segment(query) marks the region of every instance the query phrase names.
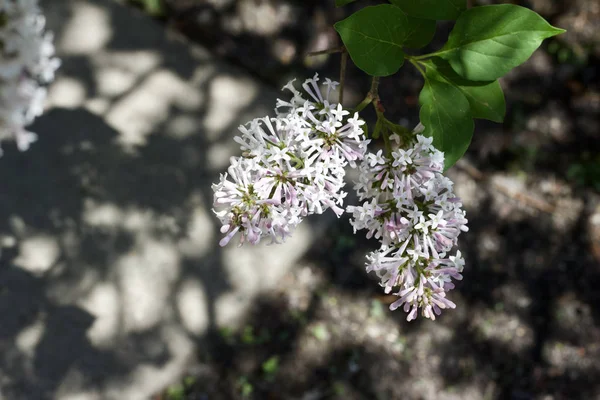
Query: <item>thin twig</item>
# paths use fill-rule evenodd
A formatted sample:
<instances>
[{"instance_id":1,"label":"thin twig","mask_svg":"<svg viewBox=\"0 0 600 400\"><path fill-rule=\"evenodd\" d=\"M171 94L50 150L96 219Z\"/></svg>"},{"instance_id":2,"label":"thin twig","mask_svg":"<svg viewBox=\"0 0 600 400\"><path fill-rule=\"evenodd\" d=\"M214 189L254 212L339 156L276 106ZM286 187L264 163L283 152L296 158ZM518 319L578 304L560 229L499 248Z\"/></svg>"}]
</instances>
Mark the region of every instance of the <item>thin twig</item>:
<instances>
[{"instance_id":1,"label":"thin twig","mask_svg":"<svg viewBox=\"0 0 600 400\"><path fill-rule=\"evenodd\" d=\"M337 53L344 52L345 48L346 47L342 46L341 47L311 52L310 52L306 54L308 57L322 55L329 54L333 54Z\"/></svg>"},{"instance_id":2,"label":"thin twig","mask_svg":"<svg viewBox=\"0 0 600 400\"><path fill-rule=\"evenodd\" d=\"M555 212L555 206L545 201L535 197L529 194L524 192L520 192L513 190L509 189L508 187L497 182L494 182L492 186L505 195L516 200L546 213L551 214Z\"/></svg>"},{"instance_id":3,"label":"thin twig","mask_svg":"<svg viewBox=\"0 0 600 400\"><path fill-rule=\"evenodd\" d=\"M373 77L370 89L366 96L361 103L354 108L353 112L359 112L363 110L367 106L373 102L374 100L379 101L378 89L379 83L379 77ZM376 104L376 109L379 110L377 106Z\"/></svg>"},{"instance_id":4,"label":"thin twig","mask_svg":"<svg viewBox=\"0 0 600 400\"><path fill-rule=\"evenodd\" d=\"M378 88L380 80L380 78L378 77L373 77L371 85L371 88L369 92L372 96L373 99L378 98Z\"/></svg>"},{"instance_id":5,"label":"thin twig","mask_svg":"<svg viewBox=\"0 0 600 400\"><path fill-rule=\"evenodd\" d=\"M374 77L372 81L370 92L371 95L373 99L373 104L375 108L377 113L382 114L386 111L382 104L379 96L378 89L380 78L378 77Z\"/></svg>"},{"instance_id":6,"label":"thin twig","mask_svg":"<svg viewBox=\"0 0 600 400\"><path fill-rule=\"evenodd\" d=\"M503 194L519 202L534 208L538 210L552 215L556 209L555 205L547 202L533 195L523 191L514 190L499 182L490 182L489 177L474 166L463 159L455 165L465 172L472 178L477 181L482 182L491 183L491 187Z\"/></svg>"},{"instance_id":7,"label":"thin twig","mask_svg":"<svg viewBox=\"0 0 600 400\"><path fill-rule=\"evenodd\" d=\"M341 58L340 77L340 84L339 97L338 101L341 105L343 102L344 91L346 72L348 58L348 54L347 51L343 51L342 54Z\"/></svg>"}]
</instances>

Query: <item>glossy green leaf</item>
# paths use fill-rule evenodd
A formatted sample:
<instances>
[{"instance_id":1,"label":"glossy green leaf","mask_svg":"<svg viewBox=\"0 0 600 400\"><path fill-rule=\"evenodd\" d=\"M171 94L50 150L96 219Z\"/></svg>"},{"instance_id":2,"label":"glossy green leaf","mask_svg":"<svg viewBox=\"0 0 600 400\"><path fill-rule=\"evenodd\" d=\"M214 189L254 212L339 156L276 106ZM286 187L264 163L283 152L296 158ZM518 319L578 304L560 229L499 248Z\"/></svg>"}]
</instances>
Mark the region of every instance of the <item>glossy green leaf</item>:
<instances>
[{"instance_id":1,"label":"glossy green leaf","mask_svg":"<svg viewBox=\"0 0 600 400\"><path fill-rule=\"evenodd\" d=\"M422 63L426 65L428 76L434 79L451 84L461 91L468 101L470 105L471 114L474 118L485 119L497 122L503 122L506 110L506 105L503 91L497 79L490 82L472 81L466 80L457 74L451 67L448 62L439 58L435 57Z\"/></svg>"},{"instance_id":2,"label":"glossy green leaf","mask_svg":"<svg viewBox=\"0 0 600 400\"><path fill-rule=\"evenodd\" d=\"M470 105L467 99L459 89L450 84L433 79L433 77L427 76L419 98L421 106L420 119L425 128L422 134L432 137L434 146L445 154L445 170L455 164L465 153L472 139L474 124L470 111Z\"/></svg>"},{"instance_id":3,"label":"glossy green leaf","mask_svg":"<svg viewBox=\"0 0 600 400\"><path fill-rule=\"evenodd\" d=\"M416 49L421 48L430 43L434 36L436 31L436 23L434 20L430 20L408 16L407 19L406 31L407 29L406 38L404 44L406 47Z\"/></svg>"},{"instance_id":4,"label":"glossy green leaf","mask_svg":"<svg viewBox=\"0 0 600 400\"><path fill-rule=\"evenodd\" d=\"M368 74L374 76L386 76L391 75L398 71L404 62L404 53L402 49L409 33L408 28L408 20L405 14L397 7L385 4L376 6L365 7L343 20L338 22L333 26L340 35L345 46L352 60L356 66Z\"/></svg>"},{"instance_id":5,"label":"glossy green leaf","mask_svg":"<svg viewBox=\"0 0 600 400\"><path fill-rule=\"evenodd\" d=\"M459 15L467 8L467 0L388 0L393 4L401 8L408 15L420 18L432 20L453 20L459 17Z\"/></svg>"},{"instance_id":6,"label":"glossy green leaf","mask_svg":"<svg viewBox=\"0 0 600 400\"><path fill-rule=\"evenodd\" d=\"M335 0L335 3L336 7L340 7L351 3L357 0Z\"/></svg>"},{"instance_id":7,"label":"glossy green leaf","mask_svg":"<svg viewBox=\"0 0 600 400\"><path fill-rule=\"evenodd\" d=\"M536 13L526 8L509 4L474 7L461 14L451 32L447 43L440 51L435 54L447 60L458 74L467 79L477 81L492 81L504 75L513 68L525 62L540 45L544 39L563 33L564 30L553 27Z\"/></svg>"}]
</instances>

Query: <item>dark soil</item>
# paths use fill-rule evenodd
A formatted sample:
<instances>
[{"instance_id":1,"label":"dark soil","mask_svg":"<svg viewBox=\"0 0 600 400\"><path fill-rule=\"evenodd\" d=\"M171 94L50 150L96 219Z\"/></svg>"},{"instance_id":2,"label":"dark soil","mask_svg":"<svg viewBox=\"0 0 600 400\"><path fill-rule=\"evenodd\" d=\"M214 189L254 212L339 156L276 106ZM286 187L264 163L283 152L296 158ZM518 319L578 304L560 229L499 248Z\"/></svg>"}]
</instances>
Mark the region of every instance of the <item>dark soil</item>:
<instances>
[{"instance_id":1,"label":"dark soil","mask_svg":"<svg viewBox=\"0 0 600 400\"><path fill-rule=\"evenodd\" d=\"M257 301L242 330L213 332L210 348L202 350L198 365L189 371L189 376L156 399L560 399L600 399L600 172L600 37L600 4L595 1L532 0L515 2L533 8L554 24L570 32L544 44L532 59L502 80L509 110L504 124L477 122L474 141L465 159L450 171L468 214L470 231L461 237L461 249L467 260L464 279L451 296L458 309L444 313L439 320L406 322L404 313L387 310L390 301L364 271L364 254L376 245L353 233L345 219L333 222L324 240L306 255L300 267L282 281L277 292ZM340 55L305 58L307 52L340 46L331 24L369 2L365 0L337 10L331 1L271 0L166 0L165 23L271 85L280 87L292 77L302 79L315 73L336 78L339 70ZM406 66L397 76L383 79L379 90L389 118L412 127L418 122L417 96L422 82L415 70ZM368 78L349 65L346 104L355 105L368 90ZM451 25L441 24L431 49L439 48Z\"/></svg>"}]
</instances>

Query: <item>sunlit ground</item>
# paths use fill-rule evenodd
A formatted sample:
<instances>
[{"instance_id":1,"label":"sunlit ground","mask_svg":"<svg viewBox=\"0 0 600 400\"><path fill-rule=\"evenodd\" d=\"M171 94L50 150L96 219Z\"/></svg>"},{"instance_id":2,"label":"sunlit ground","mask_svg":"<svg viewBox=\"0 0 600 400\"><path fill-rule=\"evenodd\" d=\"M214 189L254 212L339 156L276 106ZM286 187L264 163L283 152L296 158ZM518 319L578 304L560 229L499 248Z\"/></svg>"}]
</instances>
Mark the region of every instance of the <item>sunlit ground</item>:
<instances>
[{"instance_id":1,"label":"sunlit ground","mask_svg":"<svg viewBox=\"0 0 600 400\"><path fill-rule=\"evenodd\" d=\"M577 108L579 97L573 99L573 112L583 119L567 119L539 94L541 83L555 79L546 54L539 52L523 69L523 75L509 76L504 83L514 115L532 93L542 98L523 125L481 127L474 138L474 151L450 173L467 210L471 231L460 238L467 261L464 280L451 297L458 307L435 321L405 322L403 312L389 313L389 301L363 271L364 255L374 244L353 233L345 221L329 217L305 221L285 245L219 248L218 221L211 215L212 185L239 149L232 139L239 124L272 112L277 93L157 24L141 15L107 0L49 1L43 2L64 65L51 89L48 110L32 127L40 137L28 152L20 153L8 143L0 161L1 193L0 340L0 399L145 399L172 386L181 392L210 398L387 399L591 399L600 396L600 323L598 285L600 281L600 214L598 194L564 179L560 171L524 167L534 151L556 154L584 129L585 118L598 114L597 108ZM499 152L514 144L525 153L520 164L494 169ZM256 18L255 33L263 38L279 28Z\"/></svg>"}]
</instances>

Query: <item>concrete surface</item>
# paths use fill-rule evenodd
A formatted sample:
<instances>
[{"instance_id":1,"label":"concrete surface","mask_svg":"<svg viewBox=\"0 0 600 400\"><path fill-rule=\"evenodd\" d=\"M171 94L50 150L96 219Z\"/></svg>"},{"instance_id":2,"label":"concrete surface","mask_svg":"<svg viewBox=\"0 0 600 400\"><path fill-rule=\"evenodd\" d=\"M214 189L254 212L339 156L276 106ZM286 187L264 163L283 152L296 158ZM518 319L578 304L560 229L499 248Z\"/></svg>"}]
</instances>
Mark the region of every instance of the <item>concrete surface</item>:
<instances>
[{"instance_id":1,"label":"concrete surface","mask_svg":"<svg viewBox=\"0 0 600 400\"><path fill-rule=\"evenodd\" d=\"M0 236L3 253L0 263L0 398L12 400L65 399L74 400L119 399L144 399L178 379L200 350L208 333L220 326L239 324L255 296L274 287L315 239L310 226L304 223L286 245L219 249L218 221L211 215L212 192L210 186L238 149L232 140L238 125L251 118L272 112L276 94L197 47L167 33L163 27L139 13L108 0L48 0L42 2L64 66L50 89L49 109L32 127L40 138L26 154L7 144L0 162Z\"/></svg>"}]
</instances>

